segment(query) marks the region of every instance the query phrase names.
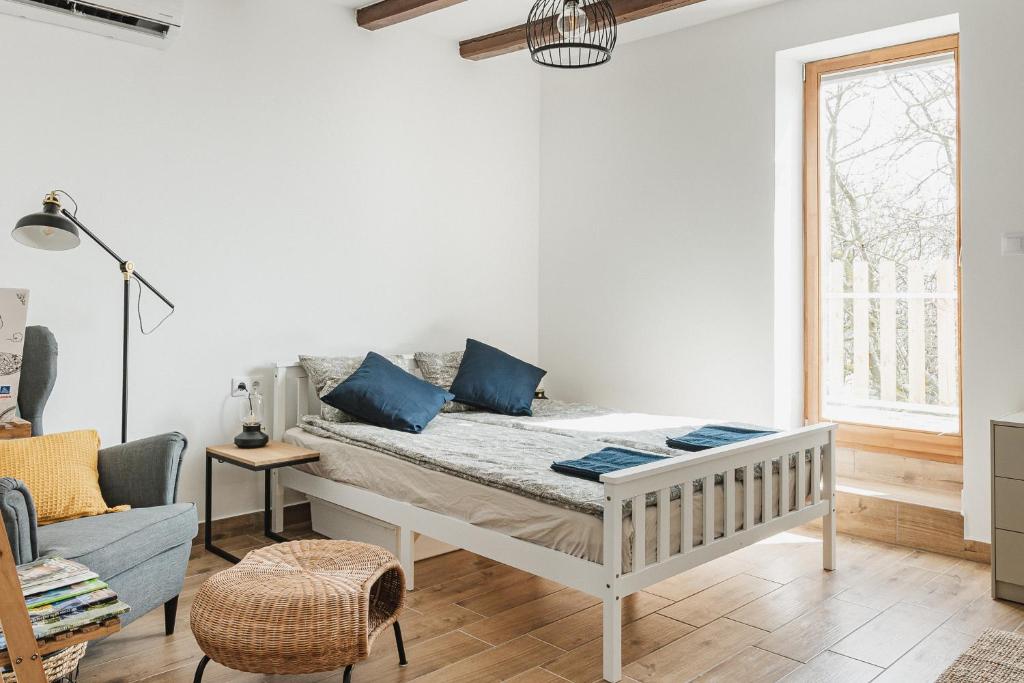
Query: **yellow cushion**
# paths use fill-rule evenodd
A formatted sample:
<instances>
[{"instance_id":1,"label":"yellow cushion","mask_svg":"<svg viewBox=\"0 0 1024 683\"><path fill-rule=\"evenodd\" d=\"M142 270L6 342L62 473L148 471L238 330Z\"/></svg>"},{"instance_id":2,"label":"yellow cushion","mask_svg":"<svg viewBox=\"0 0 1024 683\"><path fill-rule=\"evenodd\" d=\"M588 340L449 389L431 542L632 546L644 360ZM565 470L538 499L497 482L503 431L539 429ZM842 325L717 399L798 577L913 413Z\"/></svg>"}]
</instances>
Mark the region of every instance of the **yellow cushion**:
<instances>
[{"instance_id":1,"label":"yellow cushion","mask_svg":"<svg viewBox=\"0 0 1024 683\"><path fill-rule=\"evenodd\" d=\"M99 435L93 430L76 431L23 439L0 440L0 477L12 477L23 481L31 492L37 511L38 523L42 525L82 517L127 510L130 506L108 507L102 496L99 484L98 465Z\"/></svg>"}]
</instances>

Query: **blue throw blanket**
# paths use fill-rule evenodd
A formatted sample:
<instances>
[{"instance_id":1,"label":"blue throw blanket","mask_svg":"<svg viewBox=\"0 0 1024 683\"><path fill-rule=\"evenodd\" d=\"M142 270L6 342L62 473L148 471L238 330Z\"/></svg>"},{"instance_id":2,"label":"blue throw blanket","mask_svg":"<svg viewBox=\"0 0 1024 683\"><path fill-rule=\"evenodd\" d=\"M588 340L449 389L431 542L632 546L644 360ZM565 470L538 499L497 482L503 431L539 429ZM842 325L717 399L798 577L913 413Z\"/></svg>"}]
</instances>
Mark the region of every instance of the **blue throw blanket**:
<instances>
[{"instance_id":1,"label":"blue throw blanket","mask_svg":"<svg viewBox=\"0 0 1024 683\"><path fill-rule=\"evenodd\" d=\"M775 431L749 429L720 425L707 425L681 436L667 439L666 444L672 448L693 452L700 451L774 434Z\"/></svg>"},{"instance_id":2,"label":"blue throw blanket","mask_svg":"<svg viewBox=\"0 0 1024 683\"><path fill-rule=\"evenodd\" d=\"M630 468L664 459L668 457L623 449L610 447L576 460L562 461L556 461L551 464L551 469L557 472L594 481L599 481L602 474Z\"/></svg>"}]
</instances>

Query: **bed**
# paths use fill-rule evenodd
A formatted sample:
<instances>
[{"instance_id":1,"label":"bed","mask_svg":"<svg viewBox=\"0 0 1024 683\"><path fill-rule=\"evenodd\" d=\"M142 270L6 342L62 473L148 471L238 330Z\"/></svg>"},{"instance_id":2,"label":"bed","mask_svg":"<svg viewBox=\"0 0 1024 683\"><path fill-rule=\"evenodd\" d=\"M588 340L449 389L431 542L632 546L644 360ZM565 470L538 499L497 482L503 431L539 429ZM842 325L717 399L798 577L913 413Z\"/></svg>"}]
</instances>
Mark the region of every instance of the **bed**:
<instances>
[{"instance_id":1,"label":"bed","mask_svg":"<svg viewBox=\"0 0 1024 683\"><path fill-rule=\"evenodd\" d=\"M537 400L533 418L515 418L479 412L442 414L421 435L407 435L357 423L337 424L308 415L316 399L299 365L285 362L275 368L273 437L321 451L321 462L281 471L274 488L277 498L285 488L394 526L398 531L398 554L413 589L413 540L418 533L591 594L604 602L604 678L612 683L621 680L621 599L646 587L765 538L817 518L823 518L823 567L835 570L835 426L828 424L814 425L699 453L681 454L664 446L664 438L697 426L699 422L682 418L619 413L579 404ZM612 444L674 457L602 476L599 484L546 471L551 460L583 455Z\"/></svg>"}]
</instances>

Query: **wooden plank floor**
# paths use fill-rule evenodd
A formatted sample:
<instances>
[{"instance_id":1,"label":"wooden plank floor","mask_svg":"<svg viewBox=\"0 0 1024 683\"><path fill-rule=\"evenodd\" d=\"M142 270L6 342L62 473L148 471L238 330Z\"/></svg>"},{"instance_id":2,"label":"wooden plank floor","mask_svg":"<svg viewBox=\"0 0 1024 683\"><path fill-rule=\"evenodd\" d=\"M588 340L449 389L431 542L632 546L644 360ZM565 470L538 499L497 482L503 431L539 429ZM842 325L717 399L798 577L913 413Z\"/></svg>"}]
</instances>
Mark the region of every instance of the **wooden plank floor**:
<instances>
[{"instance_id":1,"label":"wooden plank floor","mask_svg":"<svg viewBox=\"0 0 1024 683\"><path fill-rule=\"evenodd\" d=\"M989 599L989 565L840 535L840 570L829 573L820 570L820 536L811 528L774 537L654 586L624 601L623 662L627 681L759 681L931 681L988 626L1014 631L1024 625L1024 607ZM393 639L383 636L370 659L354 668L355 683L440 682L590 683L601 679L601 607L593 597L463 551L417 562L417 590L409 595L409 609L402 619L410 665L399 669ZM90 647L79 676L82 683L189 683L201 654L189 630L189 608L203 580L230 565L198 548L193 553L179 609L177 633L165 638L161 609L144 616L113 637ZM209 683L234 681L308 683L341 680L341 672L301 676L264 676L235 672L211 663L204 679ZM221 542L238 554L267 543L261 536L240 535Z\"/></svg>"}]
</instances>

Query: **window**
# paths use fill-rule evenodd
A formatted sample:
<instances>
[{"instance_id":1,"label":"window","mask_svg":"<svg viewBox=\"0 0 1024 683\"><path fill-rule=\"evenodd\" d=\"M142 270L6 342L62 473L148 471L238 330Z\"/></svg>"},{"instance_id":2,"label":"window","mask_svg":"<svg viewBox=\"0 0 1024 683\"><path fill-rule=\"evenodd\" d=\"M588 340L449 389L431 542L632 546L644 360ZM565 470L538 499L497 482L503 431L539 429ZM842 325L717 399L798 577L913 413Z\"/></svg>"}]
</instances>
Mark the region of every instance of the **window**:
<instances>
[{"instance_id":1,"label":"window","mask_svg":"<svg viewBox=\"0 0 1024 683\"><path fill-rule=\"evenodd\" d=\"M952 461L961 458L959 319L959 171L958 40L951 36L807 64L805 93L806 199L806 409L808 421L828 420L840 423L839 442L854 447Z\"/></svg>"}]
</instances>

